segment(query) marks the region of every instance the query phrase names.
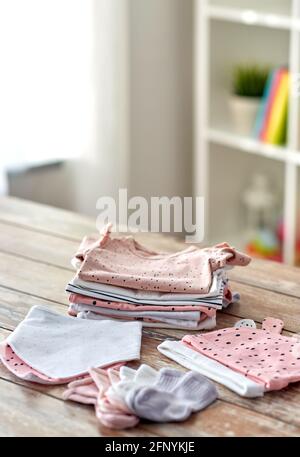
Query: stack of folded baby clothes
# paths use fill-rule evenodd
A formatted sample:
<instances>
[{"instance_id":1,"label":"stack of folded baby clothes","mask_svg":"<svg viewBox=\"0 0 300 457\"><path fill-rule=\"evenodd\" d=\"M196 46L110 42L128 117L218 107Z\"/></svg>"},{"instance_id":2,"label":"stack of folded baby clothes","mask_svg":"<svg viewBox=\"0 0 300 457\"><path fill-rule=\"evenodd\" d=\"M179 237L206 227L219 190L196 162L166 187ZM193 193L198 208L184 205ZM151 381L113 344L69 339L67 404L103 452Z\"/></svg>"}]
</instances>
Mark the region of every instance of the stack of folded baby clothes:
<instances>
[{"instance_id":1,"label":"stack of folded baby clothes","mask_svg":"<svg viewBox=\"0 0 300 457\"><path fill-rule=\"evenodd\" d=\"M69 314L84 319L102 319L140 320L145 327L158 327L197 330L214 328L216 324L216 311L239 299L238 294L233 294L229 288L226 271L236 265L247 266L251 260L248 256L237 251L226 243L203 249L191 246L184 250L173 254L154 252L139 244L133 237L110 238L110 226L106 226L100 239L85 236L72 262L78 272L65 289L69 292Z\"/></svg>"}]
</instances>

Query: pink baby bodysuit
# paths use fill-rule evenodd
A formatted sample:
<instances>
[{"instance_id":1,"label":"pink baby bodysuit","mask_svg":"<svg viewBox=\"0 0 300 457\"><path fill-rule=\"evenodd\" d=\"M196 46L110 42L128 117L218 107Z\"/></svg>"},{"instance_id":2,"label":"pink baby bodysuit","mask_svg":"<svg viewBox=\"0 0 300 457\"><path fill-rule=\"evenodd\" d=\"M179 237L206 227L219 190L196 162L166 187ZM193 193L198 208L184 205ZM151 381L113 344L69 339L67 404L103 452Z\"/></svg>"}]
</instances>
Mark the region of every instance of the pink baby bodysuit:
<instances>
[{"instance_id":1,"label":"pink baby bodysuit","mask_svg":"<svg viewBox=\"0 0 300 457\"><path fill-rule=\"evenodd\" d=\"M221 363L227 367L241 373L256 382L265 384L265 390L280 390L290 383L300 381L300 342L297 338L284 336L280 334L283 327L283 322L277 319L267 318L263 322L262 329L248 328L244 327L238 328L227 328L200 335L187 335L182 339L182 343L188 347L204 355Z\"/></svg>"},{"instance_id":2,"label":"pink baby bodysuit","mask_svg":"<svg viewBox=\"0 0 300 457\"><path fill-rule=\"evenodd\" d=\"M132 236L112 239L108 227L103 236L98 242L93 239L90 243L86 237L75 257L82 261L78 273L79 279L128 288L160 292L185 293L195 293L204 294L209 292L212 282L213 272L228 265L232 266L237 265L243 266L248 265L251 259L246 255L239 252L225 242L209 248L200 249L194 246L173 254L152 251L140 245Z\"/></svg>"}]
</instances>

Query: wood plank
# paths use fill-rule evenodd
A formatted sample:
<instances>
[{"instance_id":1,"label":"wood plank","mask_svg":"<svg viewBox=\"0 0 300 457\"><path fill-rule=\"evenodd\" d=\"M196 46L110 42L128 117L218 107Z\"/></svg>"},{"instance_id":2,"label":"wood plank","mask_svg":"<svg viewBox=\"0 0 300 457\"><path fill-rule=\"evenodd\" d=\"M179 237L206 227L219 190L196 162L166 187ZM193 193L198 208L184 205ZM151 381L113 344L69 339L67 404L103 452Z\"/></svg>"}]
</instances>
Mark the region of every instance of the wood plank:
<instances>
[{"instance_id":1,"label":"wood plank","mask_svg":"<svg viewBox=\"0 0 300 457\"><path fill-rule=\"evenodd\" d=\"M1 417L0 426L0 436L11 436L26 437L30 436L39 437L61 437L65 436L70 437L107 436L126 436L130 437L143 436L156 436L155 431L149 430L142 425L139 427L121 432L108 429L99 425L92 408L90 407L62 401L53 397L38 392L29 388L14 384L0 379L0 413Z\"/></svg>"},{"instance_id":2,"label":"wood plank","mask_svg":"<svg viewBox=\"0 0 300 457\"><path fill-rule=\"evenodd\" d=\"M78 242L86 235L98 232L96 225L96 219L97 213L95 209L95 219L76 213L29 201L13 197L0 197L0 221L7 224L22 227L47 234ZM147 241L149 248L154 247L159 250L173 251L175 249L181 249L185 246L182 240L175 237L162 235L157 233L137 233L136 238L141 242Z\"/></svg>"},{"instance_id":3,"label":"wood plank","mask_svg":"<svg viewBox=\"0 0 300 457\"><path fill-rule=\"evenodd\" d=\"M15 199L10 210L0 198L0 250L5 251L0 254L0 304L0 326L13 329L33 304L44 304L52 307L61 312L66 313L67 295L64 291L66 283L73 274L68 261L82 236L94 230L93 222L87 218L52 208ZM282 391L269 393L262 399L248 400L239 397L222 386L218 386L220 400L205 411L192 417L189 421L182 424L142 424L132 431L114 435L114 432L100 428L96 423L91 426L91 431L69 430L76 436L87 434L109 436L141 436L150 435L181 436L189 434L193 436L249 436L249 423L254 436L299 436L300 417L294 405L299 403L299 382ZM248 267L235 269L230 272L233 286L242 294L241 303L230 307L227 313L218 313L218 328L232 326L235 321L247 316L259 323L267 315L282 318L285 322L285 328L291 332L299 332L299 270L276 264L256 260ZM38 420L34 420L37 432L45 435L57 432L56 420L56 416L61 417L61 408L57 403L67 405L60 400L63 387L46 387L25 383L15 387L32 392L36 399L37 414L41 416L42 429L38 430ZM148 329L144 331L141 361L157 368L161 366L179 366L157 353L156 345L166 337L179 338L186 332L177 330L159 329ZM168 251L180 250L184 245L176 240L161 235L141 234L136 237L151 248ZM90 408L67 403L76 423L82 419L82 410L88 411L89 417L95 418ZM39 396L45 397L53 402L49 430L44 427L43 404L47 404ZM2 409L2 404L8 404L7 398L3 399L0 392L0 410L7 419L8 427L3 430L5 435L16 433L8 413L9 408ZM0 366L0 379L7 384L14 385L21 382ZM22 414L28 408L23 393L20 400ZM16 421L22 432L27 437L28 430ZM61 434L68 436L67 425ZM0 330L0 338L5 336L5 330ZM30 417L29 407L26 415ZM74 408L80 412L74 414ZM68 417L63 419L68 423ZM63 216L65 221L59 220Z\"/></svg>"},{"instance_id":4,"label":"wood plank","mask_svg":"<svg viewBox=\"0 0 300 457\"><path fill-rule=\"evenodd\" d=\"M67 314L67 305L50 302L41 298L39 298L17 291L11 290L1 287L0 288L0 326L6 329L13 330L17 326L20 321L24 319L26 315L32 306L39 305L45 306L63 314Z\"/></svg>"},{"instance_id":5,"label":"wood plank","mask_svg":"<svg viewBox=\"0 0 300 457\"><path fill-rule=\"evenodd\" d=\"M67 294L65 290L66 285L73 275L70 271L50 265L43 264L19 257L4 253L0 253L0 271L2 272L0 280L0 286L25 293L59 303L64 304L68 304ZM255 287L238 284L233 282L233 288L241 293L241 299L239 303L232 305L224 312L242 318L249 317L260 323L267 315L280 318L284 320L286 330L296 333L300 331L300 319L299 314L300 304L300 300L292 297L283 296L277 293L268 291L263 291Z\"/></svg>"},{"instance_id":6,"label":"wood plank","mask_svg":"<svg viewBox=\"0 0 300 457\"><path fill-rule=\"evenodd\" d=\"M300 271L299 267L294 267L270 261L265 261L258 259L253 259L251 263L245 268L238 268L230 270L228 274L229 278L242 283L254 286L295 297L300 297Z\"/></svg>"},{"instance_id":7,"label":"wood plank","mask_svg":"<svg viewBox=\"0 0 300 457\"><path fill-rule=\"evenodd\" d=\"M220 385L218 387L220 395L220 399L230 403L235 404L252 409L261 414L266 414L279 420L284 420L300 427L300 410L295 412L294 405L300 399L300 382L281 392L276 392L268 393L263 399L251 400L241 398ZM137 366L141 363L146 363L158 369L165 366L172 366L180 369L180 366L163 356L157 352L157 345L162 341L168 337L174 338L183 336L185 332L161 329L146 329L143 336L142 353L141 361L132 364L132 366ZM17 316L13 314L6 316L6 328L13 329L25 316L32 304L36 304L36 298L25 296L19 293L18 299L13 292L8 292L4 289L0 289L0 299L2 303L4 294L6 305L9 309L17 309ZM3 366L0 370L0 377L15 382L32 386L40 391L50 393L60 399L64 387L59 386L51 387L40 386L36 384L25 383L9 373ZM237 319L222 314L218 323L218 328L223 328L227 326L232 326ZM44 305L55 308L58 312L64 313L67 309L63 306L59 306L50 302L44 301ZM0 329L0 340L4 339L8 335L8 331Z\"/></svg>"},{"instance_id":8,"label":"wood plank","mask_svg":"<svg viewBox=\"0 0 300 457\"><path fill-rule=\"evenodd\" d=\"M300 429L296 427L246 409L234 405L226 404L223 402L217 401L200 413L192 415L184 424L169 423L165 424L148 425L144 427L147 430L161 431L162 435L168 437L184 436L187 437L300 437Z\"/></svg>"},{"instance_id":9,"label":"wood plank","mask_svg":"<svg viewBox=\"0 0 300 457\"><path fill-rule=\"evenodd\" d=\"M58 312L65 314L67 313L67 304L61 304L49 301L45 299L35 297L29 294L25 294L19 291L10 290L0 286L0 327L13 330L23 318L24 319L30 308L35 305L42 305L54 309ZM186 334L186 330L148 328L144 329L144 333L159 342L166 338L181 339ZM218 316L216 329L222 328L231 327L241 318L220 312ZM287 335L292 335L294 334L285 330L283 333ZM194 334L199 333L196 331L188 333ZM258 326L261 324L257 322Z\"/></svg>"},{"instance_id":10,"label":"wood plank","mask_svg":"<svg viewBox=\"0 0 300 457\"><path fill-rule=\"evenodd\" d=\"M292 424L299 427L300 425L300 409L294 407L300 400L300 383L296 383L281 391L277 392L268 392L263 398L255 399L249 399L241 397L220 384L216 383L220 400L224 401L232 405L238 405L266 416ZM185 370L177 364L161 354L157 358L157 346L160 342L157 336L153 340L148 334L143 337L143 343L142 361L158 369L169 366L179 369Z\"/></svg>"},{"instance_id":11,"label":"wood plank","mask_svg":"<svg viewBox=\"0 0 300 457\"><path fill-rule=\"evenodd\" d=\"M46 233L36 232L31 229L7 224L0 222L0 251L5 253L12 254L23 257L43 263L61 267L74 272L74 270L69 262L76 251L79 245L79 242L60 238Z\"/></svg>"},{"instance_id":12,"label":"wood plank","mask_svg":"<svg viewBox=\"0 0 300 457\"><path fill-rule=\"evenodd\" d=\"M45 264L39 263L9 254L0 253L0 269L1 273L0 282L0 286L14 290L19 291L59 303L68 303L67 296L65 289L67 282L71 279L72 275L71 271Z\"/></svg>"},{"instance_id":13,"label":"wood plank","mask_svg":"<svg viewBox=\"0 0 300 457\"><path fill-rule=\"evenodd\" d=\"M70 260L77 250L80 242L63 238L50 234L32 230L31 228L3 223L0 217L0 252L17 255L23 257L43 263L61 267L69 270L74 271L70 264ZM136 238L141 242L141 240L151 249L155 249L159 251L164 250L172 250L172 245L174 251L174 244L177 240L171 242L167 237L156 234L137 234ZM122 236L127 234L120 234Z\"/></svg>"},{"instance_id":14,"label":"wood plank","mask_svg":"<svg viewBox=\"0 0 300 457\"><path fill-rule=\"evenodd\" d=\"M0 221L2 221L2 230L4 224L15 224L19 226L49 234L79 242L83 236L96 231L95 222L90 218L67 211L42 205L24 200L10 197L0 197ZM253 259L250 265L246 268L238 268L229 272L229 276L236 281L246 284L288 295L294 296L300 298L300 293L299 268L284 265L274 262ZM176 238L158 234L144 233L140 233L135 235L138 240L153 249L168 251L173 251L183 249L187 246L183 241ZM37 252L38 242L31 254ZM37 261L43 256L38 252ZM32 245L34 242L34 232L32 235ZM63 251L66 246L60 245ZM21 249L20 254L24 254ZM59 241L55 242L59 245Z\"/></svg>"},{"instance_id":15,"label":"wood plank","mask_svg":"<svg viewBox=\"0 0 300 457\"><path fill-rule=\"evenodd\" d=\"M0 223L0 252L15 254L43 263L61 267L66 269L71 272L73 271L71 266L69 260L76 250L78 245L78 241L73 241L62 239L38 232L33 232L29 229L25 229L21 227L15 227ZM284 273L295 280L293 281L280 281L277 279L270 281L265 262L253 262L259 266L257 276L253 271L251 264L246 268L238 268L230 272L230 278L234 280L232 283L239 291L241 285L247 284L275 292L287 294L284 299L285 303L294 303L293 296L299 297L298 288L300 289L299 274L299 269L290 269ZM150 248L158 249L158 237L152 238L150 234L147 239ZM271 278L275 273L278 277L278 265L270 261ZM294 282L296 279L295 274L298 275L298 285ZM263 297L265 292L257 292ZM246 287L241 290L250 290ZM166 243L164 236L163 238L163 243ZM268 277L265 280L264 276ZM274 299L277 297L273 295Z\"/></svg>"},{"instance_id":16,"label":"wood plank","mask_svg":"<svg viewBox=\"0 0 300 457\"><path fill-rule=\"evenodd\" d=\"M56 436L108 436L112 437L121 436L133 437L144 436L165 436L169 437L186 436L299 436L299 428L261 415L251 411L217 401L199 414L194 414L190 419L183 423L153 424L140 422L142 423L133 429L126 430L121 432L111 430L99 425L93 412L92 408L61 401L22 386L18 386L9 382L0 380L0 412L1 416L0 429L0 436L33 436L38 437L47 436L51 437Z\"/></svg>"},{"instance_id":17,"label":"wood plank","mask_svg":"<svg viewBox=\"0 0 300 457\"><path fill-rule=\"evenodd\" d=\"M63 304L52 302L42 298L38 298L29 294L18 291L7 289L4 287L0 287L0 327L12 330L16 327L21 320L24 319L30 308L35 305L42 305L53 309L64 314L67 312L67 303ZM151 334L153 339L157 336L159 342L166 336L176 339L181 339L186 334L186 330L162 329L148 328L144 330L146 334ZM239 320L239 318L222 313L218 313L217 328L221 328L233 326L235 322ZM196 331L190 333L198 333Z\"/></svg>"},{"instance_id":18,"label":"wood plank","mask_svg":"<svg viewBox=\"0 0 300 457\"><path fill-rule=\"evenodd\" d=\"M65 210L13 197L0 197L0 217L1 221L23 226L31 229L77 241L88 233L96 231L95 221L90 218Z\"/></svg>"},{"instance_id":19,"label":"wood plank","mask_svg":"<svg viewBox=\"0 0 300 457\"><path fill-rule=\"evenodd\" d=\"M0 380L0 413L1 417L0 426L0 436L47 436L51 437L56 436L98 436L97 422L93 416L87 409L81 408L75 408L56 399L27 388L6 381Z\"/></svg>"},{"instance_id":20,"label":"wood plank","mask_svg":"<svg viewBox=\"0 0 300 457\"><path fill-rule=\"evenodd\" d=\"M285 329L296 333L300 332L300 299L267 290L263 290L253 286L237 283L230 281L232 289L241 293L241 298L240 302L230 305L227 311L230 314L243 318L249 318L254 320L257 322L261 322L266 317L275 317L283 320Z\"/></svg>"},{"instance_id":21,"label":"wood plank","mask_svg":"<svg viewBox=\"0 0 300 457\"><path fill-rule=\"evenodd\" d=\"M264 434L277 436L286 436L290 433L300 436L300 411L296 412L294 406L300 398L300 386L292 387L281 392L268 393L263 399L250 400L241 398L218 384L219 401L206 410L191 417L188 421L181 424L165 424L160 426L153 424L149 427L143 423L138 427L136 436L143 435L144 426L151 435L155 434L163 436L180 436L187 433L191 436L229 436L243 436L246 432L246 436L264 436ZM184 370L184 369L160 354L158 358L156 348L157 342L144 336L141 361L129 364L136 367L141 363L146 363L158 369L166 366ZM64 386L57 386L51 387L25 382L15 377L0 364L0 378L17 384L51 397L61 400ZM246 427L246 421L255 422L255 428L251 427L250 434ZM56 405L47 414L57 416ZM279 423L284 423L285 434L281 435ZM10 332L0 330L1 339ZM286 422L294 427L287 433ZM200 430L198 427L200 419L202 424ZM232 416L229 426L228 415ZM92 407L89 414L94 415ZM223 428L224 423L228 423L227 427ZM39 402L37 408L43 407ZM239 414L243 420L238 421ZM73 407L73 403L66 403ZM81 408L80 404L75 407Z\"/></svg>"},{"instance_id":22,"label":"wood plank","mask_svg":"<svg viewBox=\"0 0 300 457\"><path fill-rule=\"evenodd\" d=\"M300 400L300 383L293 384L279 392L269 392L265 394L263 398L251 399L241 397L220 384L216 383L220 400L230 404L241 406L260 414L298 426L300 426L300 413L299 408L295 408L295 406ZM147 363L158 369L171 364L173 367L173 363L166 357L161 354L157 359L156 348L159 342L147 341ZM182 369L176 362L173 368Z\"/></svg>"},{"instance_id":23,"label":"wood plank","mask_svg":"<svg viewBox=\"0 0 300 457\"><path fill-rule=\"evenodd\" d=\"M169 329L160 328L158 329L152 328L144 329L145 334L149 335L155 339L160 340L163 335L169 339L179 340L187 334L187 330ZM215 330L229 327L233 327L235 323L239 321L241 317L230 316L232 315L219 312L217 322ZM282 334L288 336L293 336L298 335L293 332L287 331L288 330L283 330ZM189 334L198 334L200 331L188 331L188 335ZM256 322L257 328L261 328L261 322ZM200 332L205 334L206 329Z\"/></svg>"}]
</instances>

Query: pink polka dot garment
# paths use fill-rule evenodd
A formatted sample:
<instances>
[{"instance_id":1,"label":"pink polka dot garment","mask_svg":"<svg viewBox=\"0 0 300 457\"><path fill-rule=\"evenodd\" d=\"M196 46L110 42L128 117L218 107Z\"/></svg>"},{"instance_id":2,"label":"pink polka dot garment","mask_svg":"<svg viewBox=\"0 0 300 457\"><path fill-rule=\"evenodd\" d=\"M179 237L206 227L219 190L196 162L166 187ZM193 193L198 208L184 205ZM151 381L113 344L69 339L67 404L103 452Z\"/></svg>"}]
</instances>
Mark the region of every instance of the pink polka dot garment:
<instances>
[{"instance_id":1,"label":"pink polka dot garment","mask_svg":"<svg viewBox=\"0 0 300 457\"><path fill-rule=\"evenodd\" d=\"M34 380L43 384L63 384L68 383L77 379L81 379L85 378L88 374L81 376L77 377L63 378L65 379L57 378L51 378L36 370L30 366L18 356L8 344L2 343L0 346L1 361L10 372L16 376L22 379L27 380ZM119 369L125 363L118 363L105 368L104 369L112 368Z\"/></svg>"},{"instance_id":2,"label":"pink polka dot garment","mask_svg":"<svg viewBox=\"0 0 300 457\"><path fill-rule=\"evenodd\" d=\"M256 382L265 384L265 390L279 390L285 387L290 383L300 381L300 342L297 338L284 336L280 334L283 327L283 322L277 319L267 318L263 322L262 329L248 328L244 327L238 328L227 328L200 335L187 335L182 339L182 343L204 355L221 363L227 367L242 374Z\"/></svg>"},{"instance_id":3,"label":"pink polka dot garment","mask_svg":"<svg viewBox=\"0 0 300 457\"><path fill-rule=\"evenodd\" d=\"M251 259L247 255L240 253L226 243L219 244L210 248L199 249L193 245L184 250L173 254L150 251L141 245L131 237L127 237L111 239L108 228L100 241L85 238L76 255L77 259L82 261L78 274L79 278L83 280L142 290L161 292L190 293L204 294L209 292L213 276L213 272L228 265L237 265L244 266L248 265Z\"/></svg>"}]
</instances>

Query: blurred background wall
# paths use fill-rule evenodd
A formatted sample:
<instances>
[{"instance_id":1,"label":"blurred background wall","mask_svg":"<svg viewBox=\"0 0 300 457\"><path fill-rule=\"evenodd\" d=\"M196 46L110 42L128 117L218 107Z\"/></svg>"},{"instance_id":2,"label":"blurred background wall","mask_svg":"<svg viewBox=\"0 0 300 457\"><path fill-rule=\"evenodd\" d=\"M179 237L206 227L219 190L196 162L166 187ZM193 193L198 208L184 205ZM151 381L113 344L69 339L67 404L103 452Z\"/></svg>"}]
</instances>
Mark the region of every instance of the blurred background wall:
<instances>
[{"instance_id":1,"label":"blurred background wall","mask_svg":"<svg viewBox=\"0 0 300 457\"><path fill-rule=\"evenodd\" d=\"M69 3L69 9L62 9L57 0L48 3L48 9L53 13L51 18L46 14L39 17L41 22L33 34L39 39L40 47L31 42L31 49L18 49L34 59L47 38L42 32L43 26L50 21L53 32L58 29L54 11L60 12L71 23L64 25L65 32L71 35L65 45L66 37L61 29L60 44L44 47L46 66L55 65L60 48L65 46L65 53L75 57L56 70L55 75L58 79L60 71L65 74L60 83L48 77L47 71L40 76L44 79L44 90L56 92L59 85L59 96L55 108L58 114L70 98L70 113L78 111L82 114L67 130L64 140L63 162L56 164L56 158L47 150L43 158L43 144L42 139L37 146L41 152L38 160L31 160L30 143L12 164L8 162L7 193L92 215L96 214L96 199L103 195L116 196L119 187L126 187L131 195L152 196L155 188L155 195L191 195L192 189L191 177L193 144L193 0L75 0ZM28 0L25 13L39 12L37 0ZM56 124L44 131L57 136ZM2 18L3 23L9 12L5 7ZM77 77L84 65L84 77ZM40 64L35 62L32 71L40 68ZM70 93L71 80L76 81ZM88 101L81 107L81 98ZM80 17L80 11L84 11L85 17ZM10 34L18 32L12 28ZM18 0L11 0L18 6ZM66 109L65 118L69 115Z\"/></svg>"},{"instance_id":2,"label":"blurred background wall","mask_svg":"<svg viewBox=\"0 0 300 457\"><path fill-rule=\"evenodd\" d=\"M130 0L130 136L131 140L130 149L131 153L130 166L130 190L133 195L143 195L147 197L154 195L187 196L192 194L193 109L193 0Z\"/></svg>"},{"instance_id":3,"label":"blurred background wall","mask_svg":"<svg viewBox=\"0 0 300 457\"><path fill-rule=\"evenodd\" d=\"M58 206L92 215L96 214L95 203L100 195L115 195L119 187L127 185L129 134L129 33L129 12L127 0L29 0L14 0L7 2L0 0L0 33L2 38L0 48L3 72L0 77L0 90L1 100L0 117L4 134L0 135L0 177L8 169L8 178L4 186L8 194Z\"/></svg>"},{"instance_id":4,"label":"blurred background wall","mask_svg":"<svg viewBox=\"0 0 300 457\"><path fill-rule=\"evenodd\" d=\"M205 197L205 243L211 244L224 240L259 257L291 263L300 262L300 0L136 0L4 0L0 0L0 194L7 194L65 208L96 217L96 200L103 196L118 197L119 188L127 188L130 196L190 196L194 193ZM294 77L299 89L294 92Z\"/></svg>"}]
</instances>

